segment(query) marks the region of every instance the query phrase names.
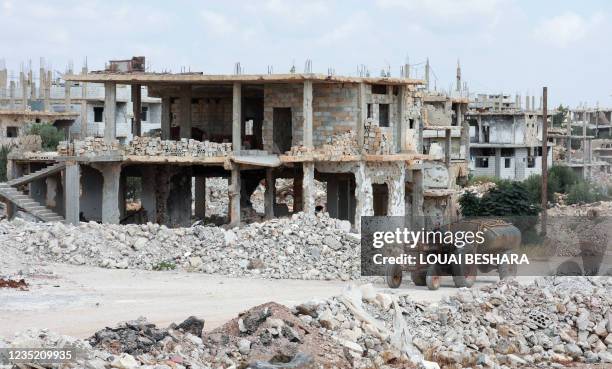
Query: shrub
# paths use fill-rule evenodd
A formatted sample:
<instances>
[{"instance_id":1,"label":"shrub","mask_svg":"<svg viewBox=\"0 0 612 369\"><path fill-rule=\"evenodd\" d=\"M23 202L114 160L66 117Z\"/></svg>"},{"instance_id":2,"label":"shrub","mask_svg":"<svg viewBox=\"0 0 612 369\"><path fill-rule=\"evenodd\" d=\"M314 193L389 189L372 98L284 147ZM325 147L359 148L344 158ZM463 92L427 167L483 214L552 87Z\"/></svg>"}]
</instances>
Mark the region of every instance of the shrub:
<instances>
[{"instance_id":1,"label":"shrub","mask_svg":"<svg viewBox=\"0 0 612 369\"><path fill-rule=\"evenodd\" d=\"M551 177L553 177L553 180L556 180L558 185L558 191L555 192L567 193L570 187L575 184L581 181L581 179L578 175L572 168L562 165L557 165L550 168L549 175L549 182L551 181Z\"/></svg>"},{"instance_id":2,"label":"shrub","mask_svg":"<svg viewBox=\"0 0 612 369\"><path fill-rule=\"evenodd\" d=\"M162 261L152 267L152 269L156 271L160 271L175 270L177 266L176 265L173 261Z\"/></svg>"},{"instance_id":3,"label":"shrub","mask_svg":"<svg viewBox=\"0 0 612 369\"><path fill-rule=\"evenodd\" d=\"M601 192L600 188L597 187L588 182L578 182L570 187L566 201L568 205L569 204L590 203L598 201L605 200L606 196Z\"/></svg>"},{"instance_id":4,"label":"shrub","mask_svg":"<svg viewBox=\"0 0 612 369\"><path fill-rule=\"evenodd\" d=\"M461 211L463 215L468 217L475 216L479 216L481 213L480 202L480 198L477 197L476 194L470 191L468 191L459 198L459 203L461 207Z\"/></svg>"},{"instance_id":5,"label":"shrub","mask_svg":"<svg viewBox=\"0 0 612 369\"><path fill-rule=\"evenodd\" d=\"M530 201L535 204L539 204L541 201L542 179L541 175L537 174L533 174L523 181L523 183L528 192ZM550 203L554 201L554 193L559 191L558 177L549 174L548 183L547 199Z\"/></svg>"},{"instance_id":6,"label":"shrub","mask_svg":"<svg viewBox=\"0 0 612 369\"><path fill-rule=\"evenodd\" d=\"M37 135L41 137L42 149L46 151L55 151L60 141L64 141L64 134L51 124L47 123L35 123L30 125L26 133L32 135Z\"/></svg>"},{"instance_id":7,"label":"shrub","mask_svg":"<svg viewBox=\"0 0 612 369\"><path fill-rule=\"evenodd\" d=\"M500 178L492 176L478 176L472 177L474 176L469 176L468 181L468 186L491 182L496 184L496 185L501 181L502 181Z\"/></svg>"}]
</instances>

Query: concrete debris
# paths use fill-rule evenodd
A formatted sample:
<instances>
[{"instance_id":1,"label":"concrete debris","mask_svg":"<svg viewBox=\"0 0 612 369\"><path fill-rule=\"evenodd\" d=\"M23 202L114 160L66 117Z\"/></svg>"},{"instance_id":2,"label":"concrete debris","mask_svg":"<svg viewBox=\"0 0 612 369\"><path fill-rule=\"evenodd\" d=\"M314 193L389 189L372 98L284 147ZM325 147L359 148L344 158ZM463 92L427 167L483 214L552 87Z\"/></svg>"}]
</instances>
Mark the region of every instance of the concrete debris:
<instances>
[{"instance_id":1,"label":"concrete debris","mask_svg":"<svg viewBox=\"0 0 612 369\"><path fill-rule=\"evenodd\" d=\"M346 280L360 278L359 264L360 247L358 238L346 232L345 221L330 218L325 212L310 216L299 212L290 218L281 218L229 230L218 227L200 226L173 229L150 223L139 225L114 225L89 222L75 226L58 223L34 223L21 220L0 222L0 243L6 246L3 252L34 261L59 262L79 265L84 264L108 268L158 270L177 269L229 276L258 276L264 278L311 279L324 280ZM9 255L8 260L14 259Z\"/></svg>"},{"instance_id":2,"label":"concrete debris","mask_svg":"<svg viewBox=\"0 0 612 369\"><path fill-rule=\"evenodd\" d=\"M29 290L28 289L28 285L24 279L17 279L19 280L3 278L0 277L0 288L8 288L17 289L23 291Z\"/></svg>"},{"instance_id":3,"label":"concrete debris","mask_svg":"<svg viewBox=\"0 0 612 369\"><path fill-rule=\"evenodd\" d=\"M293 179L278 178L276 181L276 204L286 204L287 208L287 211L292 212L294 207L294 198ZM264 214L264 203L265 187L262 182L253 193L250 198L253 208L257 213ZM325 182L314 180L315 190L315 206L326 210L327 196L326 190L327 188Z\"/></svg>"},{"instance_id":4,"label":"concrete debris","mask_svg":"<svg viewBox=\"0 0 612 369\"><path fill-rule=\"evenodd\" d=\"M230 154L232 150L231 143L219 143L207 141L203 142L191 139L181 139L180 141L166 140L162 140L156 137L135 137L125 148L125 155L152 156L178 156L201 157L211 157L226 156Z\"/></svg>"},{"instance_id":5,"label":"concrete debris","mask_svg":"<svg viewBox=\"0 0 612 369\"><path fill-rule=\"evenodd\" d=\"M287 152L287 155L298 156L303 156L309 154L313 154L317 156L323 157L329 160L337 159L343 156L349 156L360 155L357 142L356 134L352 131L348 131L346 132L340 133L327 137L326 142L322 145L314 150L303 146L293 146L290 151Z\"/></svg>"},{"instance_id":6,"label":"concrete debris","mask_svg":"<svg viewBox=\"0 0 612 369\"><path fill-rule=\"evenodd\" d=\"M364 151L369 154L387 155L396 153L390 132L387 132L382 128L375 121L368 119L365 125L364 140Z\"/></svg>"},{"instance_id":7,"label":"concrete debris","mask_svg":"<svg viewBox=\"0 0 612 369\"><path fill-rule=\"evenodd\" d=\"M598 216L612 216L612 201L599 201L594 203L584 204L562 205L556 205L549 209L548 210L548 215L553 217L558 216L586 216L595 211Z\"/></svg>"},{"instance_id":8,"label":"concrete debris","mask_svg":"<svg viewBox=\"0 0 612 369\"><path fill-rule=\"evenodd\" d=\"M158 137L136 137L126 145L120 145L116 141L110 144L105 142L103 138L92 137L88 137L82 140L74 140L73 145L74 155L78 156L119 154L124 155L151 156L206 157L221 157L229 155L232 150L231 143L219 143L207 141L203 142L191 139L181 139L180 141L166 140L162 140ZM71 148L67 141L59 143L57 151L61 155L71 155Z\"/></svg>"},{"instance_id":9,"label":"concrete debris","mask_svg":"<svg viewBox=\"0 0 612 369\"><path fill-rule=\"evenodd\" d=\"M180 324L173 324L167 329L157 327L142 318L98 331L87 341L56 335L45 330L28 332L0 341L2 347L78 347L83 354L72 367L101 368L253 368L405 368L409 367L442 368L474 367L501 368L528 366L548 367L578 363L609 363L612 358L612 279L596 277L544 277L527 286L510 279L479 289L464 289L436 304L417 303L405 295L368 296L369 287L350 287L340 296L325 300L308 302L289 308L272 302L251 308L217 329L197 335L190 327L200 328L200 320L192 317ZM380 302L390 300L391 304Z\"/></svg>"}]
</instances>

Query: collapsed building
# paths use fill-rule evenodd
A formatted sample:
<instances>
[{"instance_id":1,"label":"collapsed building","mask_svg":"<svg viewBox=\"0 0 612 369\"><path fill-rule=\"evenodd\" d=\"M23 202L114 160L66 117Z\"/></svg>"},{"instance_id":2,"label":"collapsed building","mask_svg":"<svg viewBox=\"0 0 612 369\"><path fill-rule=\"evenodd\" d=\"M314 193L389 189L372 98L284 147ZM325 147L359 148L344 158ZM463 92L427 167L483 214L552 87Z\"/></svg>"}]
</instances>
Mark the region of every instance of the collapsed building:
<instances>
[{"instance_id":1,"label":"collapsed building","mask_svg":"<svg viewBox=\"0 0 612 369\"><path fill-rule=\"evenodd\" d=\"M542 169L542 148L543 116L541 107L535 108L535 96L525 96L526 105L524 110L521 105L521 97L517 95L514 99L510 95L500 94L479 94L470 106L467 117L469 123L470 171L477 176L492 176L505 179L522 180L533 174L540 174ZM547 159L548 166L552 165L552 143L548 142Z\"/></svg>"},{"instance_id":2,"label":"collapsed building","mask_svg":"<svg viewBox=\"0 0 612 369\"><path fill-rule=\"evenodd\" d=\"M104 137L72 137L52 153L21 150L11 153L9 163L9 182L0 189L0 195L13 206L28 210L24 204L38 203L45 214L55 220L62 218L71 223L87 220L115 223L124 222L128 214L125 206L126 182L135 178L141 183L143 216L140 220L175 226L189 225L194 217L204 219L206 179L212 177L229 178L229 222L237 226L241 220L241 210L250 206L249 197L260 183L265 183L264 207L266 218L283 215L286 210L275 204L275 179L293 178L295 211L314 213L314 179L325 182L327 191L327 210L333 217L350 221L359 230L361 215L407 215L421 224L424 214L437 223L457 215L451 201L459 182L467 177L467 125L463 117L467 110L467 99L434 97L423 87L424 81L402 77L348 77L329 74L304 73L247 75L209 75L198 73L151 73L137 67L143 60L114 62L104 71L64 75L65 84L104 85ZM138 121L132 125L132 141L118 140L117 102L119 89L131 88L133 112L141 112L143 88L151 96L160 100L161 136L145 135Z\"/></svg>"}]
</instances>

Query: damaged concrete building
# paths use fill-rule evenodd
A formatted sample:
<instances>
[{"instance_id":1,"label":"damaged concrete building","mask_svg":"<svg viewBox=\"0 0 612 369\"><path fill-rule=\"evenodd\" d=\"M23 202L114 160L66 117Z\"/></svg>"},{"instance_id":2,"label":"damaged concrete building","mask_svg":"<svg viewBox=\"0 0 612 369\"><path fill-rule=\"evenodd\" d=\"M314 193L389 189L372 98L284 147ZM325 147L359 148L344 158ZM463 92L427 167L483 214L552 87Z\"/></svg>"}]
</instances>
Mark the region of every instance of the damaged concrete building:
<instances>
[{"instance_id":1,"label":"damaged concrete building","mask_svg":"<svg viewBox=\"0 0 612 369\"><path fill-rule=\"evenodd\" d=\"M280 178L293 178L294 211L314 212L314 180L326 183L327 199L326 209L333 217L348 220L359 230L361 216L374 215L408 216L423 227L439 224L457 215L450 199L456 192L458 182L467 177L465 119L467 100L433 96L423 89L423 81L406 77L349 77L311 73L297 74L225 75L150 73L107 69L103 71L64 76L67 83L104 85L104 137L75 139L62 143L56 153L17 152L11 155L9 165L12 189L25 185L40 188L36 200L70 223L89 220L111 223L126 222L125 191L128 178L138 178L142 187L141 204L145 216L139 220L175 226L189 226L193 218L205 218L205 193L207 177L229 177L229 223L239 225L243 209L250 207L249 198L260 183L265 183L264 205L266 218L284 215L276 203L275 181ZM124 143L117 139L117 92L124 85L136 92L146 87L149 95L161 100L161 137L143 136L138 124L133 125L133 140ZM136 112L141 103L140 95L136 93L133 103ZM33 193L26 188L19 196L29 197ZM10 197L3 195L10 202L19 207ZM423 224L423 219L430 219L430 224Z\"/></svg>"},{"instance_id":2,"label":"damaged concrete building","mask_svg":"<svg viewBox=\"0 0 612 369\"><path fill-rule=\"evenodd\" d=\"M505 179L516 180L522 180L533 174L540 174L542 166L542 136L543 118L540 98L540 108L535 108L535 96L525 96L525 110L521 106L521 97L517 95L514 99L509 95L502 94L486 95L481 94L471 103L468 114L470 145L470 170L476 176L492 176ZM548 165L552 165L552 151L549 147L547 159ZM553 146L549 141L548 146Z\"/></svg>"},{"instance_id":3,"label":"damaged concrete building","mask_svg":"<svg viewBox=\"0 0 612 369\"><path fill-rule=\"evenodd\" d=\"M66 139L91 137L102 137L104 132L104 84L64 81L58 72L53 72L41 58L39 71L34 70L32 63L24 64L18 75L11 76L3 62L0 63L0 137L13 138L24 134L25 128L31 123L50 123L65 132ZM117 139L121 142L126 142L132 139L132 124L136 122L142 125L142 132L159 131L161 124L161 100L149 96L145 85L140 91L135 91L123 84L116 89L115 123L117 128ZM140 111L135 113L132 102L134 92L140 94ZM65 69L65 74L74 74L70 66ZM121 65L121 61L112 61L111 65ZM82 74L87 72L86 64L82 69ZM16 140L3 140L10 143Z\"/></svg>"}]
</instances>

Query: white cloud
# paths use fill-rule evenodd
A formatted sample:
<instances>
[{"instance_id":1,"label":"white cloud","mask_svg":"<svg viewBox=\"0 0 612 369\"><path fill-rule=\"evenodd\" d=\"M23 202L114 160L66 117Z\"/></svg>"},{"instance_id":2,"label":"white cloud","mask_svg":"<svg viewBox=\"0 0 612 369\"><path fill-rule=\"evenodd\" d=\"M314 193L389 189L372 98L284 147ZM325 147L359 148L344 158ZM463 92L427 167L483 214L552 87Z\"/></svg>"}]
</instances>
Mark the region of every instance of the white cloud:
<instances>
[{"instance_id":1,"label":"white cloud","mask_svg":"<svg viewBox=\"0 0 612 369\"><path fill-rule=\"evenodd\" d=\"M331 12L330 10L325 2L321 1L304 1L296 0L292 1L278 0L267 0L264 4L263 9L266 11L279 17L285 22L290 22L303 24L317 17Z\"/></svg>"},{"instance_id":2,"label":"white cloud","mask_svg":"<svg viewBox=\"0 0 612 369\"><path fill-rule=\"evenodd\" d=\"M542 21L534 28L533 34L536 39L560 48L564 48L584 39L596 28L601 24L604 18L602 14L595 14L588 19L572 12L568 12Z\"/></svg>"}]
</instances>

